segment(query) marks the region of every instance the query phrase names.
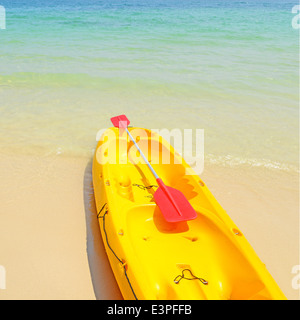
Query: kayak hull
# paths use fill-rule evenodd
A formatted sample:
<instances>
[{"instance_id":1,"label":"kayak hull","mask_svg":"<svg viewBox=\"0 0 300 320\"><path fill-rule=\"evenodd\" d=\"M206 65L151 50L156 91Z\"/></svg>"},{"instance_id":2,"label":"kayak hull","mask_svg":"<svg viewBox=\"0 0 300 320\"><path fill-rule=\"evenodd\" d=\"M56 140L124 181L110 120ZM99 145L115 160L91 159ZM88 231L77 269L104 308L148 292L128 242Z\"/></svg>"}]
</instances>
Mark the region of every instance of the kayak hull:
<instances>
[{"instance_id":1,"label":"kayak hull","mask_svg":"<svg viewBox=\"0 0 300 320\"><path fill-rule=\"evenodd\" d=\"M242 233L215 199L205 184L176 151L161 137L155 133L143 128L133 128L129 129L157 173L167 185L179 190L183 193L197 213L197 218L191 221L167 222L154 201L154 194L157 188L157 183L151 172L138 154L134 146L125 133L115 127L105 132L98 143L93 162L93 183L99 223L104 244L113 272L124 299L201 300L235 299L239 300L252 299L286 299L284 295L264 265L260 260Z\"/></svg>"}]
</instances>

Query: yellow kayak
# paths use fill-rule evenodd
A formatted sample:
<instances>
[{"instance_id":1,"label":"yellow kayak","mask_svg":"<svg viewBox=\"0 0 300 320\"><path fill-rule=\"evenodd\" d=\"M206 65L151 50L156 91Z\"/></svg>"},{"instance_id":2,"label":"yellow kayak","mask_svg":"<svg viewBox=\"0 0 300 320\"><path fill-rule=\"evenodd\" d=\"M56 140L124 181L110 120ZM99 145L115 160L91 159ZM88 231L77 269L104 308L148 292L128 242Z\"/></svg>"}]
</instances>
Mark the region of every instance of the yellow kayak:
<instances>
[{"instance_id":1,"label":"yellow kayak","mask_svg":"<svg viewBox=\"0 0 300 320\"><path fill-rule=\"evenodd\" d=\"M202 300L231 299L245 300L286 299L276 283L241 232L210 192L205 184L174 149L158 134L142 128L128 128L131 133L155 170L166 184L181 191L197 213L196 219L188 221L167 222L152 197L158 186L155 178L147 166L140 158L135 147L126 134L117 128L109 128L103 135L98 143L93 162L93 183L99 223L103 240L112 269L124 299L160 299L164 300L179 299L189 300L196 299ZM169 157L171 163L163 164L164 154Z\"/></svg>"}]
</instances>

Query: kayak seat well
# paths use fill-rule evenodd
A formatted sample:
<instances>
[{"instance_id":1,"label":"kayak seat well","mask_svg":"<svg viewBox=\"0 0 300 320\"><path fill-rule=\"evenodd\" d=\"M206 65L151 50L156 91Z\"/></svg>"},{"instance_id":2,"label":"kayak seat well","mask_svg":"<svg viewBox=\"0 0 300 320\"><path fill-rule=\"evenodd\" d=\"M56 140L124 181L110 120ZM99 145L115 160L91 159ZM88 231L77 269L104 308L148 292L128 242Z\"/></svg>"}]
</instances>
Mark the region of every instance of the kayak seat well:
<instances>
[{"instance_id":1,"label":"kayak seat well","mask_svg":"<svg viewBox=\"0 0 300 320\"><path fill-rule=\"evenodd\" d=\"M160 299L192 299L196 297L203 299L268 299L269 294L252 265L240 250L236 238L240 238L222 226L222 221L207 211L203 213L196 209L198 216L196 220L185 222L170 223L166 222L155 205L142 205L133 207L126 213L127 229L127 234L137 260L141 263L139 267L148 278L153 280L153 290ZM197 280L191 281L181 280L179 284L174 283L173 279L181 273L180 265L187 266L195 275L208 281L208 286L204 285ZM149 265L142 262L147 261L147 257L152 257L153 262Z\"/></svg>"}]
</instances>

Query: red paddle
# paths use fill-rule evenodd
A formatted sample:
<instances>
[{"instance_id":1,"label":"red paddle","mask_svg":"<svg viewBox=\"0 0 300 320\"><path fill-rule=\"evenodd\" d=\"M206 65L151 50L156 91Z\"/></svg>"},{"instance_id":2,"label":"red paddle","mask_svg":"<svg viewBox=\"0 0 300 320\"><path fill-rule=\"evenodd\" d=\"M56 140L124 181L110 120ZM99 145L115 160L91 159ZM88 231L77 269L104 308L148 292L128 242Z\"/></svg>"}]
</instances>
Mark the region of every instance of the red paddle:
<instances>
[{"instance_id":1,"label":"red paddle","mask_svg":"<svg viewBox=\"0 0 300 320\"><path fill-rule=\"evenodd\" d=\"M156 203L160 209L166 221L171 222L175 222L192 220L196 218L197 214L189 202L183 194L183 193L176 189L165 185L161 178L160 179L149 162L144 155L134 139L127 128L130 122L125 115L122 115L111 118L111 120L114 126L120 128L124 128L132 141L135 145L147 165L155 177L157 182L159 186L154 195L154 199Z\"/></svg>"}]
</instances>

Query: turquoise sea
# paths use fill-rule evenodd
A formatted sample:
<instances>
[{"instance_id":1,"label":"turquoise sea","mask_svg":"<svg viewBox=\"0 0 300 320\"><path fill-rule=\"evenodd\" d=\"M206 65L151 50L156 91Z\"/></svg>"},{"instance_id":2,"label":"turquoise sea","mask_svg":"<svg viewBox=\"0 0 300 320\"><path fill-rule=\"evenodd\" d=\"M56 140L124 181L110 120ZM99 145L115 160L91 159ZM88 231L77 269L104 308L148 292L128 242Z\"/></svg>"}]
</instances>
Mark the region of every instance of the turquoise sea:
<instances>
[{"instance_id":1,"label":"turquoise sea","mask_svg":"<svg viewBox=\"0 0 300 320\"><path fill-rule=\"evenodd\" d=\"M294 1L282 0L251 0L247 1L227 0L71 0L52 1L36 0L0 0L0 4L6 10L6 29L0 29L0 151L26 154L90 157L95 147L97 131L110 126L110 116L126 113L132 125L156 129L204 129L205 143L205 158L207 162L235 166L260 166L273 169L298 172L299 140L299 31L292 27Z\"/></svg>"}]
</instances>

